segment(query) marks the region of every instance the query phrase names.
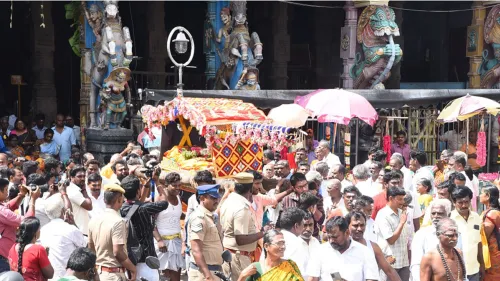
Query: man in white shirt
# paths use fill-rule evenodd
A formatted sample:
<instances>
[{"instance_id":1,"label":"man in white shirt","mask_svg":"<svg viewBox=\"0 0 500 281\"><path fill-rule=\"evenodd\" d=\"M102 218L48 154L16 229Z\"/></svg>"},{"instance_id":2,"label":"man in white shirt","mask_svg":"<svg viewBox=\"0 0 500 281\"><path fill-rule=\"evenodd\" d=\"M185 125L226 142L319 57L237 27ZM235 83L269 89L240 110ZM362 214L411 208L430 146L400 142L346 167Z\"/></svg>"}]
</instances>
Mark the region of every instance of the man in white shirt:
<instances>
[{"instance_id":1,"label":"man in white shirt","mask_svg":"<svg viewBox=\"0 0 500 281\"><path fill-rule=\"evenodd\" d=\"M68 115L65 119L65 125L72 129L74 133L76 141L76 145L77 143L79 145L81 140L80 139L80 127L76 125L72 116Z\"/></svg>"},{"instance_id":2,"label":"man in white shirt","mask_svg":"<svg viewBox=\"0 0 500 281\"><path fill-rule=\"evenodd\" d=\"M321 140L323 141L320 141L317 148L316 149L316 155L318 159L318 162L326 162L328 165L330 169L335 165L337 164L341 164L339 157L334 154L329 151L331 151L329 142L325 140Z\"/></svg>"},{"instance_id":3,"label":"man in white shirt","mask_svg":"<svg viewBox=\"0 0 500 281\"><path fill-rule=\"evenodd\" d=\"M412 281L420 281L420 266L422 258L425 254L432 249L436 249L439 242L436 232L436 226L442 218L449 217L451 212L451 202L447 199L434 199L429 206L432 222L432 226L425 227L416 232L411 245L411 263L410 268ZM457 248L462 250L461 238L459 234Z\"/></svg>"},{"instance_id":4,"label":"man in white shirt","mask_svg":"<svg viewBox=\"0 0 500 281\"><path fill-rule=\"evenodd\" d=\"M87 181L87 193L92 202L92 210L89 211L90 218L96 217L104 213L105 209L106 209L106 205L104 201L104 193L101 189L102 185L102 177L97 173L93 173L88 176Z\"/></svg>"},{"instance_id":5,"label":"man in white shirt","mask_svg":"<svg viewBox=\"0 0 500 281\"><path fill-rule=\"evenodd\" d=\"M35 125L32 129L33 131L34 129L37 138L38 140L43 139L44 139L44 133L47 128L48 127L44 126L45 119L45 115L41 113L40 113L35 116L36 127Z\"/></svg>"},{"instance_id":6,"label":"man in white shirt","mask_svg":"<svg viewBox=\"0 0 500 281\"><path fill-rule=\"evenodd\" d=\"M442 135L439 138L440 141L446 141L447 143L447 148L452 150L455 151L460 149L462 145L466 142L466 137L465 130L463 130L464 126L462 121L462 123L461 127L459 124L458 128L461 132L457 133L457 129L453 129L446 132Z\"/></svg>"},{"instance_id":7,"label":"man in white shirt","mask_svg":"<svg viewBox=\"0 0 500 281\"><path fill-rule=\"evenodd\" d=\"M370 178L370 174L369 170L365 165L361 164L357 165L353 168L353 179L354 177L353 183L358 189L361 193L361 194L372 197L379 193L379 192L374 184L372 187L372 182Z\"/></svg>"},{"instance_id":8,"label":"man in white shirt","mask_svg":"<svg viewBox=\"0 0 500 281\"><path fill-rule=\"evenodd\" d=\"M452 171L458 172L464 175L465 180L465 184L464 185L469 188L472 192L473 193L472 204L472 210L477 211L477 197L479 192L476 188L473 183L466 174L465 171L465 167L467 162L467 158L465 153L461 152L462 153L457 153L452 156L449 160L449 165Z\"/></svg>"},{"instance_id":9,"label":"man in white shirt","mask_svg":"<svg viewBox=\"0 0 500 281\"><path fill-rule=\"evenodd\" d=\"M404 198L406 193L402 188L396 187L391 187L386 189L388 202L386 206L379 211L375 219L376 231L378 234L377 242L380 246L385 256L391 256L396 260L390 265L395 269L402 280L408 280L410 275L408 253L408 242L407 219L406 209L404 209Z\"/></svg>"},{"instance_id":10,"label":"man in white shirt","mask_svg":"<svg viewBox=\"0 0 500 281\"><path fill-rule=\"evenodd\" d=\"M350 237L350 233L348 228L349 224L344 217L337 216L330 219L326 224L326 231L329 242L320 245L309 263L306 273L310 281L333 281L332 275L340 276L343 280L356 281L362 281L379 280L379 272L374 253L365 246L355 241Z\"/></svg>"},{"instance_id":11,"label":"man in white shirt","mask_svg":"<svg viewBox=\"0 0 500 281\"><path fill-rule=\"evenodd\" d=\"M341 164L336 164L330 169L329 174L327 178L330 179L336 178L337 179L341 182L342 186L341 192L342 191L348 186L354 185L351 182L345 178L345 166L344 166Z\"/></svg>"},{"instance_id":12,"label":"man in white shirt","mask_svg":"<svg viewBox=\"0 0 500 281\"><path fill-rule=\"evenodd\" d=\"M64 221L64 205L63 200L60 194L55 194L46 200L47 202L45 211L50 219L49 223L41 228L40 235L40 241L43 246L49 249L48 256L50 262L54 269L54 275L52 280L58 280L66 274L67 263L71 254L76 248L85 247L87 243L81 231L73 225L71 225Z\"/></svg>"},{"instance_id":13,"label":"man in white shirt","mask_svg":"<svg viewBox=\"0 0 500 281\"><path fill-rule=\"evenodd\" d=\"M88 211L92 211L92 201L89 197L87 193L87 189L85 187L85 169L83 166L77 165L70 170L70 176L71 182L67 188L67 193L72 205L73 215L76 226L81 230L84 235L88 235L88 231L89 215Z\"/></svg>"},{"instance_id":14,"label":"man in white shirt","mask_svg":"<svg viewBox=\"0 0 500 281\"><path fill-rule=\"evenodd\" d=\"M305 212L299 208L293 207L284 210L280 217L280 225L285 241L286 248L284 254L283 259L290 259L294 261L297 265L300 271L301 272L305 272L306 268L305 268L307 261L307 251L308 253L307 244L300 237L304 230L304 222ZM264 255L261 255L261 259L262 259Z\"/></svg>"},{"instance_id":15,"label":"man in white shirt","mask_svg":"<svg viewBox=\"0 0 500 281\"><path fill-rule=\"evenodd\" d=\"M428 179L431 183L434 188L434 176L430 168L424 166L427 164L427 157L425 152L421 151L412 151L410 154L410 169L415 173L413 177L412 186L412 192L416 191L418 183L418 181L422 178Z\"/></svg>"},{"instance_id":16,"label":"man in white shirt","mask_svg":"<svg viewBox=\"0 0 500 281\"><path fill-rule=\"evenodd\" d=\"M304 248L308 250L302 254L306 255L304 268L307 270L309 259L316 253L317 249L320 245L320 242L316 238L312 236L314 231L314 221L313 216L310 212L306 212L304 219L304 226L303 231L300 237L303 240ZM304 280L307 280L307 272L302 272L302 277L303 275Z\"/></svg>"},{"instance_id":17,"label":"man in white shirt","mask_svg":"<svg viewBox=\"0 0 500 281\"><path fill-rule=\"evenodd\" d=\"M403 186L405 190L410 191L416 192L416 188L414 191L412 186L413 180L413 173L411 170L404 166L404 159L402 155L398 153L394 153L391 157L389 164L390 167L392 171L397 170L397 171L401 171L403 174Z\"/></svg>"}]
</instances>

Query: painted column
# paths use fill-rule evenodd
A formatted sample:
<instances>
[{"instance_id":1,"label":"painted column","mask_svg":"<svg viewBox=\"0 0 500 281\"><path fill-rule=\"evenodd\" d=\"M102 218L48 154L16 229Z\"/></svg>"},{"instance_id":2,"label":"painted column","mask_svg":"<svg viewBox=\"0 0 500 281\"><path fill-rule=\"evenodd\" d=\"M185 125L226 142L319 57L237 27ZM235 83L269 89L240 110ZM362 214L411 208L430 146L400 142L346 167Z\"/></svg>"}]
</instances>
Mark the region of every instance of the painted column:
<instances>
[{"instance_id":1,"label":"painted column","mask_svg":"<svg viewBox=\"0 0 500 281\"><path fill-rule=\"evenodd\" d=\"M466 54L469 58L470 66L468 74L469 78L469 83L468 87L478 89L480 88L481 80L479 70L482 60L482 56L484 40L484 23L486 15L486 10L483 5L481 1L474 1L472 7L474 8L473 12L473 16L471 24L467 30L467 39Z\"/></svg>"},{"instance_id":2,"label":"painted column","mask_svg":"<svg viewBox=\"0 0 500 281\"><path fill-rule=\"evenodd\" d=\"M342 82L342 88L349 89L353 89L353 80L350 75L350 70L355 63L355 59L357 42L356 36L357 22L357 9L354 5L353 0L347 0L344 7L345 13L345 20L344 27L341 28L340 49L340 56L343 60L343 72L341 76Z\"/></svg>"},{"instance_id":3,"label":"painted column","mask_svg":"<svg viewBox=\"0 0 500 281\"><path fill-rule=\"evenodd\" d=\"M290 59L290 37L288 33L288 4L279 2L273 2L272 35L273 33L273 51L274 59L272 63L272 73L273 89L287 89L288 75L288 62Z\"/></svg>"},{"instance_id":4,"label":"painted column","mask_svg":"<svg viewBox=\"0 0 500 281\"><path fill-rule=\"evenodd\" d=\"M203 47L204 53L206 57L206 66L205 73L207 84L207 88L212 89L215 78L216 73L220 65L221 61L217 54L216 49L222 50L224 46L214 41L213 35L218 33L219 29L223 26L220 16L221 9L225 7L229 7L229 1L207 1L207 8L208 6L204 30L205 30ZM207 32L212 32L213 28L213 34L207 34Z\"/></svg>"},{"instance_id":5,"label":"painted column","mask_svg":"<svg viewBox=\"0 0 500 281\"><path fill-rule=\"evenodd\" d=\"M152 1L147 3L148 7L147 17L148 35L148 49L147 72L165 73L165 65L167 57L166 48L166 41L167 35L165 29L165 13L164 8L165 2L161 1ZM154 75L155 80L150 83L148 87L161 89L165 89L165 77L161 75Z\"/></svg>"},{"instance_id":6,"label":"painted column","mask_svg":"<svg viewBox=\"0 0 500 281\"><path fill-rule=\"evenodd\" d=\"M80 134L81 138L79 141L81 145L81 149L86 152L86 140L85 131L87 127L88 118L89 114L89 109L90 91L91 81L90 77L84 70L91 67L89 64L91 64L91 49L85 48L85 34L86 30L85 26L86 20L82 13L80 20L80 27L81 37L80 44L81 55L80 78L81 83L80 94L80 99L79 103L80 109L80 127L82 131Z\"/></svg>"},{"instance_id":7,"label":"painted column","mask_svg":"<svg viewBox=\"0 0 500 281\"><path fill-rule=\"evenodd\" d=\"M34 109L36 113L41 113L45 114L47 120L51 120L55 119L57 112L57 96L54 81L54 26L52 20L52 4L49 0L42 2L31 2L30 6L31 8L33 42L32 46L33 66L33 91ZM43 13L43 19L44 27L42 27L42 21L41 16ZM43 10L41 6L43 4Z\"/></svg>"}]
</instances>

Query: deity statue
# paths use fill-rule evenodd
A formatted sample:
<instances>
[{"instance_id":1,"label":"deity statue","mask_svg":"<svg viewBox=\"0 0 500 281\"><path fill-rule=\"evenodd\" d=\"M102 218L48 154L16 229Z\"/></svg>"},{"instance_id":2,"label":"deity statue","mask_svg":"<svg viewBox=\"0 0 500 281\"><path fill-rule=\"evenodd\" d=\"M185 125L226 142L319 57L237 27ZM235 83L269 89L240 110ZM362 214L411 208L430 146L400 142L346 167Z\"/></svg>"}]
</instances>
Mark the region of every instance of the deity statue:
<instances>
[{"instance_id":1,"label":"deity statue","mask_svg":"<svg viewBox=\"0 0 500 281\"><path fill-rule=\"evenodd\" d=\"M375 88L376 89L385 89L383 82L387 80L390 76L390 71L393 65L400 62L402 55L402 51L399 45L394 43L393 36L399 36L400 34L398 26L395 21L395 13L389 6L376 6L370 5L364 9L359 19L357 30L357 40L361 45L364 57L364 60L361 59L362 55L357 52L355 65L350 69L350 75L354 80L354 88L359 89Z\"/></svg>"},{"instance_id":2,"label":"deity statue","mask_svg":"<svg viewBox=\"0 0 500 281\"><path fill-rule=\"evenodd\" d=\"M230 5L230 9L226 7L221 10L220 16L224 26L213 35L215 41L221 45L222 50L216 48L219 56L222 62L217 72L216 77L215 89L237 89L238 82L242 80L250 68L256 68L259 63L263 60L262 49L262 44L257 33L253 32L250 37L246 15L246 1L232 1Z\"/></svg>"},{"instance_id":3,"label":"deity statue","mask_svg":"<svg viewBox=\"0 0 500 281\"><path fill-rule=\"evenodd\" d=\"M126 67L116 67L104 81L103 87L100 92L102 101L106 103L106 114L103 128L106 130L110 128L110 124L113 124L113 127L119 128L127 113L126 100L125 102L124 93L126 94L128 100L130 100L131 93L127 82L130 80L130 69Z\"/></svg>"},{"instance_id":4,"label":"deity statue","mask_svg":"<svg viewBox=\"0 0 500 281\"><path fill-rule=\"evenodd\" d=\"M236 86L237 91L238 90L260 90L260 86L258 80L258 69L254 68L255 69L244 69L242 73L242 77L238 82Z\"/></svg>"},{"instance_id":5,"label":"deity statue","mask_svg":"<svg viewBox=\"0 0 500 281\"><path fill-rule=\"evenodd\" d=\"M103 15L101 10L98 5L94 4L92 4L88 10L85 1L82 1L81 4L82 10L87 21L92 29L94 34L96 37L96 42L100 43L101 41L101 33L103 22Z\"/></svg>"},{"instance_id":6,"label":"deity statue","mask_svg":"<svg viewBox=\"0 0 500 281\"><path fill-rule=\"evenodd\" d=\"M100 45L93 48L92 67L89 71L92 81L90 95L90 118L91 122L90 127L97 127L97 118L96 101L99 91L103 89L103 84L110 63L113 69L119 67L124 68L128 68L132 60L132 42L129 29L126 27L122 27L121 19L118 13L118 0L103 0L105 6L104 11L104 21L100 33L101 38ZM86 18L92 20L92 13ZM115 111L118 113L122 113L122 111ZM127 103L131 101L129 99Z\"/></svg>"},{"instance_id":7,"label":"deity statue","mask_svg":"<svg viewBox=\"0 0 500 281\"><path fill-rule=\"evenodd\" d=\"M485 21L484 30L484 39L486 43L491 45L491 49L489 50L485 48L482 61L480 68L481 81L480 86L485 89L500 89L500 15L500 6L497 5L492 8ZM489 54L492 49L493 54Z\"/></svg>"}]
</instances>

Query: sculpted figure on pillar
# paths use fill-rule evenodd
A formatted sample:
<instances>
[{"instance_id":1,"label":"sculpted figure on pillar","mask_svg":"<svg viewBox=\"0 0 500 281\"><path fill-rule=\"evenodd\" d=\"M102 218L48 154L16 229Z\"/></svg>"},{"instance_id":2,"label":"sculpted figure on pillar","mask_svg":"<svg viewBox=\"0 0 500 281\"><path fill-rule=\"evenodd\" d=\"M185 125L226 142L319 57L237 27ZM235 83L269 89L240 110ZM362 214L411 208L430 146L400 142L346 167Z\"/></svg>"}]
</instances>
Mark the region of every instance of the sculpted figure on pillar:
<instances>
[{"instance_id":1,"label":"sculpted figure on pillar","mask_svg":"<svg viewBox=\"0 0 500 281\"><path fill-rule=\"evenodd\" d=\"M250 71L252 69L256 69L258 64L262 61L263 57L262 52L262 43L257 33L253 32L250 36L246 15L246 1L231 1L230 8L222 8L220 15L224 26L217 31L216 35L214 31L212 37L217 42L216 47L217 51L222 63L217 71L216 78L215 89L243 89L243 81L248 81L245 77L248 73L252 72L252 75L258 75L258 71Z\"/></svg>"},{"instance_id":2,"label":"sculpted figure on pillar","mask_svg":"<svg viewBox=\"0 0 500 281\"><path fill-rule=\"evenodd\" d=\"M383 82L387 80L390 76L390 71L393 65L400 62L402 55L402 51L399 45L394 43L393 36L398 36L400 35L398 26L395 21L395 13L389 6L378 6L370 5L365 8L359 18L357 30L357 40L362 49L362 54L357 52L355 65L350 69L350 74L354 81L354 88L359 89L385 89Z\"/></svg>"},{"instance_id":3,"label":"sculpted figure on pillar","mask_svg":"<svg viewBox=\"0 0 500 281\"><path fill-rule=\"evenodd\" d=\"M486 19L484 27L484 41L491 46L484 48L482 62L480 67L481 83L481 88L490 89L500 89L500 15L500 6L494 6L489 13Z\"/></svg>"},{"instance_id":4,"label":"sculpted figure on pillar","mask_svg":"<svg viewBox=\"0 0 500 281\"><path fill-rule=\"evenodd\" d=\"M91 78L90 106L89 107L91 124L90 127L97 127L97 110L98 106L96 102L98 95L109 91L103 83L106 79L106 85L114 84L117 80L126 79L127 81L130 77L130 70L128 68L133 59L132 48L132 42L129 29L126 27L122 27L121 19L118 13L118 0L107 0L102 3L104 3L104 18L99 30L99 25L96 24L92 17L92 6L89 13L85 10L86 19L94 30L99 36L96 35L96 42L94 45L91 64L91 68L87 70ZM121 107L108 105L107 108L120 115L127 111ZM110 66L113 70L107 79L106 75ZM107 130L110 124L99 124ZM120 69L119 73L114 72L116 69ZM128 99L126 104L130 104L130 99ZM123 77L124 73L129 73ZM123 81L118 81L119 85ZM110 76L114 73L117 75ZM106 102L104 98L102 102ZM112 89L116 88L113 85ZM123 118L117 120L123 120Z\"/></svg>"}]
</instances>

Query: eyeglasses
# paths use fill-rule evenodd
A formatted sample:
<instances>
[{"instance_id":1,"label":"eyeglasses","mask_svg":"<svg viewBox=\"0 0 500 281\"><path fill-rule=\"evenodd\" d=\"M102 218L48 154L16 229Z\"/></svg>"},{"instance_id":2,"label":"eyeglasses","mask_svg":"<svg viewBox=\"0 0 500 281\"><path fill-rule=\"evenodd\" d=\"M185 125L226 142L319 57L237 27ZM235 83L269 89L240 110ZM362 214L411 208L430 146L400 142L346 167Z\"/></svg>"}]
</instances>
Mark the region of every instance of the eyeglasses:
<instances>
[{"instance_id":1,"label":"eyeglasses","mask_svg":"<svg viewBox=\"0 0 500 281\"><path fill-rule=\"evenodd\" d=\"M458 232L454 232L456 233L439 233L442 235L446 236L446 237L451 239L452 238L457 237L457 239L460 233Z\"/></svg>"},{"instance_id":2,"label":"eyeglasses","mask_svg":"<svg viewBox=\"0 0 500 281\"><path fill-rule=\"evenodd\" d=\"M280 241L275 243L271 243L269 244L274 245L278 247L285 247L285 241Z\"/></svg>"}]
</instances>

